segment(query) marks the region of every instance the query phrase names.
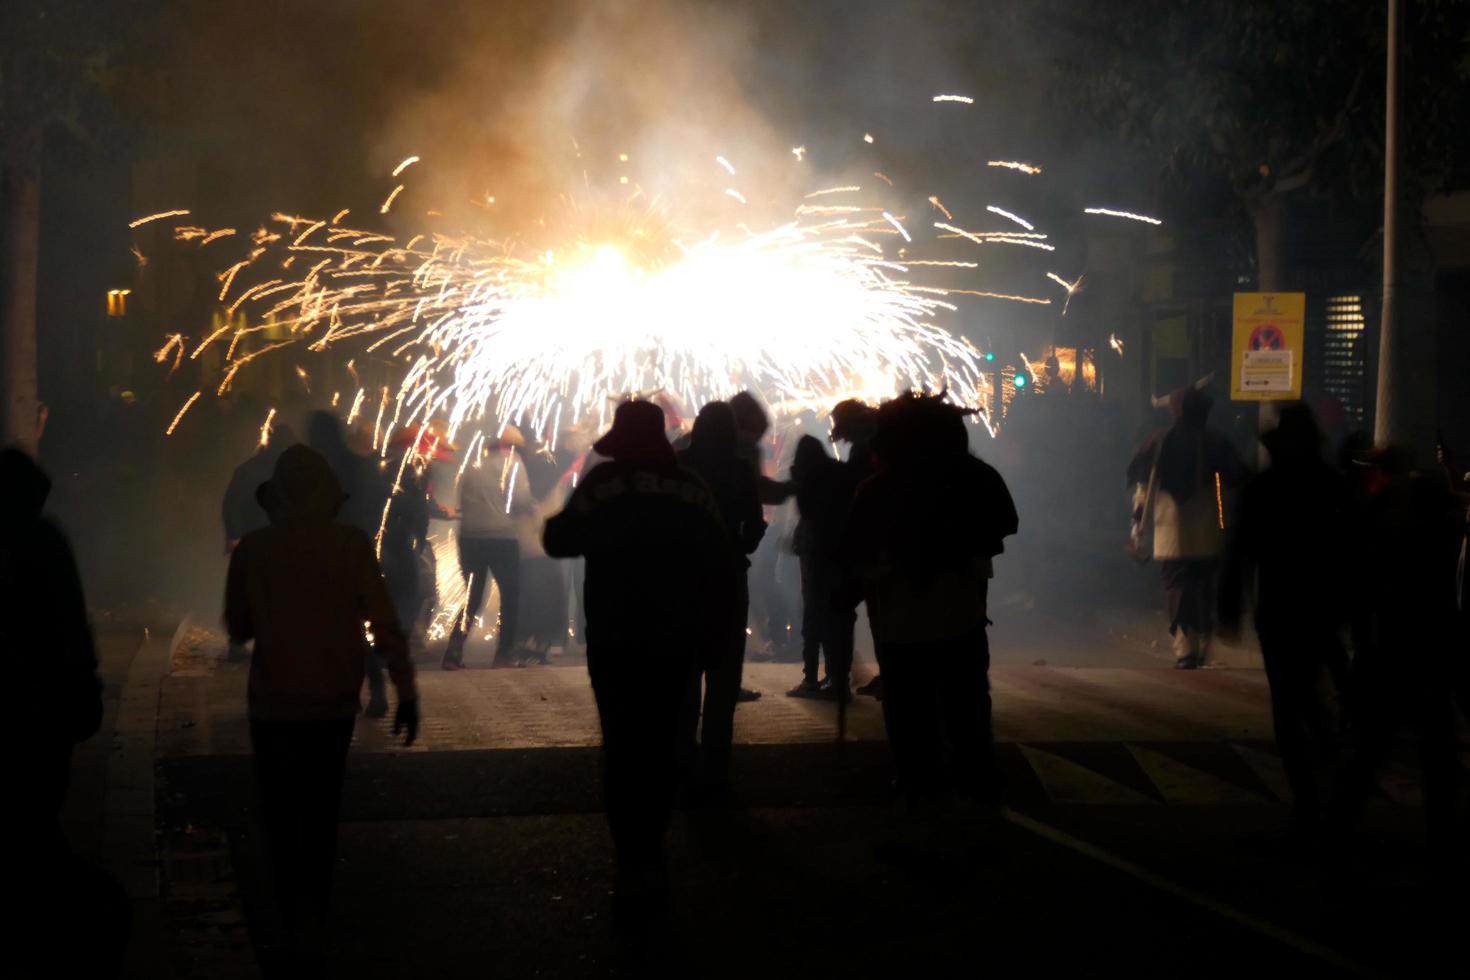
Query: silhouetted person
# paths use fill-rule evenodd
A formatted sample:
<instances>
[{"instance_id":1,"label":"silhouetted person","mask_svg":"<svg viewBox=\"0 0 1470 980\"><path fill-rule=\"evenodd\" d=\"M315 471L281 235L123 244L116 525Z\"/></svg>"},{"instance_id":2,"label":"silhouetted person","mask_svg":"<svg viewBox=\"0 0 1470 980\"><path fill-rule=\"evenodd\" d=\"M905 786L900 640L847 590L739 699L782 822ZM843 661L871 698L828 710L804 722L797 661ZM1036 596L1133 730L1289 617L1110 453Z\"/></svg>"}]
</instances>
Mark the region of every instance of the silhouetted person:
<instances>
[{"instance_id":1,"label":"silhouetted person","mask_svg":"<svg viewBox=\"0 0 1470 980\"><path fill-rule=\"evenodd\" d=\"M937 396L908 394L886 402L878 409L873 444L879 470L859 487L844 535L843 555L867 608L884 681L883 704L885 723L901 789L912 808L930 804L952 790L989 802L999 798L999 780L993 753L988 675L987 596L993 561L1018 526L1016 511L1004 481L994 469L969 453L963 412Z\"/></svg>"},{"instance_id":2,"label":"silhouetted person","mask_svg":"<svg viewBox=\"0 0 1470 980\"><path fill-rule=\"evenodd\" d=\"M713 402L702 407L694 420L688 448L677 454L678 463L704 480L715 499L727 532L732 576L729 586L735 597L732 615L716 645L691 674L689 700L685 715L685 744L692 748L702 717L700 775L703 785L717 789L727 784L735 711L741 682L746 649L749 596L747 577L750 559L767 531L754 466L739 453L736 419L729 403ZM702 713L699 708L703 681Z\"/></svg>"},{"instance_id":3,"label":"silhouetted person","mask_svg":"<svg viewBox=\"0 0 1470 980\"><path fill-rule=\"evenodd\" d=\"M314 411L307 418L307 444L326 460L343 493L343 500L337 518L338 522L361 530L370 536L376 536L381 523L383 503L386 496L386 480L375 459L356 452L350 447L341 421L330 411Z\"/></svg>"},{"instance_id":4,"label":"silhouetted person","mask_svg":"<svg viewBox=\"0 0 1470 980\"><path fill-rule=\"evenodd\" d=\"M19 449L0 450L0 602L3 606L9 669L8 697L24 744L9 756L6 798L9 835L6 882L14 904L7 917L18 941L7 945L6 968L25 976L102 976L118 974L128 929L129 907L115 881L75 860L58 821L67 792L73 748L99 731L103 710L97 664L83 590L71 547L63 531L41 512L51 487L50 479Z\"/></svg>"},{"instance_id":5,"label":"silhouetted person","mask_svg":"<svg viewBox=\"0 0 1470 980\"><path fill-rule=\"evenodd\" d=\"M259 491L272 524L243 538L231 556L225 598L225 622L232 641L255 640L248 685L248 707L265 842L290 946L302 945L309 951L323 940L336 852L337 820L347 753L357 713L365 666L365 623L386 663L399 697L393 732L407 730L406 745L417 737L418 711L412 665L369 538L361 530L334 521L344 496L327 461L312 449L297 444L282 452L271 478Z\"/></svg>"},{"instance_id":6,"label":"silhouetted person","mask_svg":"<svg viewBox=\"0 0 1470 980\"><path fill-rule=\"evenodd\" d=\"M765 472L767 440L771 427L770 417L757 398L747 390L732 395L728 403L735 418L737 433L737 454L753 467L757 475L757 491L761 505L778 507L794 494L795 486L770 478ZM756 584L750 598L750 617L764 640L775 646L786 641L790 614L788 596L779 583L778 565L781 558L778 541L773 539L752 555L753 577ZM742 687L739 693L740 701L753 701L760 697L759 692Z\"/></svg>"},{"instance_id":7,"label":"silhouetted person","mask_svg":"<svg viewBox=\"0 0 1470 980\"><path fill-rule=\"evenodd\" d=\"M646 400L619 404L610 430L593 447L607 461L594 466L580 482L563 511L547 520L542 542L552 558L586 558L587 664L602 726L606 807L617 864L613 923L621 930L637 930L659 911L668 894L662 847L673 800L680 716L696 654L717 649L734 614L734 573L731 543L713 496L698 477L680 467L664 433L662 409Z\"/></svg>"},{"instance_id":8,"label":"silhouetted person","mask_svg":"<svg viewBox=\"0 0 1470 980\"><path fill-rule=\"evenodd\" d=\"M270 477L276 461L285 448L297 442L295 431L289 425L277 424L269 431L266 443L257 447L254 453L235 468L224 493L222 508L226 552L232 551L236 543L247 533L267 526L269 521L256 496L257 488Z\"/></svg>"},{"instance_id":9,"label":"silhouetted person","mask_svg":"<svg viewBox=\"0 0 1470 980\"><path fill-rule=\"evenodd\" d=\"M521 556L514 513L531 508L530 490L520 464L518 448L524 444L518 431L508 426L498 440L485 447L460 476L458 517L462 520L457 539L461 572L468 586L467 606L457 618L441 664L445 670L461 670L468 629L479 614L492 576L499 590L499 627L492 667L512 667L518 663L512 654L518 635L521 586Z\"/></svg>"},{"instance_id":10,"label":"silhouetted person","mask_svg":"<svg viewBox=\"0 0 1470 980\"><path fill-rule=\"evenodd\" d=\"M832 440L850 446L832 497L833 510L828 521L840 537L847 522L857 489L873 472L872 440L874 436L877 414L873 407L856 399L846 399L835 405L831 414ZM852 603L840 602L830 608L825 633L825 641L833 698L848 698L855 645L856 611ZM857 692L882 698L881 673Z\"/></svg>"},{"instance_id":11,"label":"silhouetted person","mask_svg":"<svg viewBox=\"0 0 1470 980\"><path fill-rule=\"evenodd\" d=\"M382 527L380 562L386 586L398 621L406 636L412 637L426 601L430 598L423 586L423 554L426 549L431 508L426 461L417 457L404 466L398 479L399 492L392 495ZM387 709L380 657L371 656L368 663L370 700L365 712L370 717L383 717Z\"/></svg>"},{"instance_id":12,"label":"silhouetted person","mask_svg":"<svg viewBox=\"0 0 1470 980\"><path fill-rule=\"evenodd\" d=\"M805 434L797 442L790 475L797 488L798 521L794 544L800 565L802 601L803 681L787 693L797 697L838 696L839 689L832 679L843 671L834 669L832 651L834 605L842 573L839 555L841 533L851 495L843 464L829 455L819 439ZM818 676L822 653L827 657L827 682L825 687Z\"/></svg>"},{"instance_id":13,"label":"silhouetted person","mask_svg":"<svg viewBox=\"0 0 1470 980\"><path fill-rule=\"evenodd\" d=\"M1452 840L1459 781L1452 688L1455 664L1465 651L1453 647L1455 607L1453 583L1465 514L1440 473L1415 471L1409 450L1391 446L1362 454L1356 469L1360 500L1361 572L1352 602L1354 654L1348 699L1350 739L1348 759L1334 788L1328 818L1334 837L1349 831L1374 791L1376 772L1402 728L1413 728L1418 740L1425 817L1431 843L1442 852Z\"/></svg>"},{"instance_id":14,"label":"silhouetted person","mask_svg":"<svg viewBox=\"0 0 1470 980\"><path fill-rule=\"evenodd\" d=\"M1275 737L1294 799L1288 836L1303 840L1318 828L1320 809L1312 743L1327 734L1327 712L1321 692L1324 679L1342 677L1345 656L1338 631L1346 624L1352 582L1354 512L1348 488L1342 476L1322 459L1323 437L1307 405L1297 402L1281 409L1278 426L1260 437L1270 456L1270 466L1247 483L1240 494L1237 522L1221 576L1220 623L1227 635L1238 635L1244 597L1250 596L1270 690Z\"/></svg>"},{"instance_id":15,"label":"silhouetted person","mask_svg":"<svg viewBox=\"0 0 1470 980\"><path fill-rule=\"evenodd\" d=\"M1213 401L1197 384L1170 394L1166 402L1175 422L1168 430L1151 436L1136 453L1127 470L1130 483L1155 486L1151 519L1153 527L1153 557L1160 562L1165 594L1165 607L1178 668L1193 669L1208 663L1217 599L1216 575L1224 541L1225 519L1224 494L1241 484L1246 469L1226 437L1206 424Z\"/></svg>"}]
</instances>

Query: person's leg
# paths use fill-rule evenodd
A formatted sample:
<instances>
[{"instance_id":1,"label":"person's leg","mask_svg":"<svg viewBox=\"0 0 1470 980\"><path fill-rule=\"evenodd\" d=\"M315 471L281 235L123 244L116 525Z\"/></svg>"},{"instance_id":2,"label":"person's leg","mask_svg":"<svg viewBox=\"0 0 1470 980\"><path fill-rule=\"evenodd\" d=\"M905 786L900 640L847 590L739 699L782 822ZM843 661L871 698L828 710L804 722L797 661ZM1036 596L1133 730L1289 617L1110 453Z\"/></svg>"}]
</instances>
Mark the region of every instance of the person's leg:
<instances>
[{"instance_id":1,"label":"person's leg","mask_svg":"<svg viewBox=\"0 0 1470 980\"><path fill-rule=\"evenodd\" d=\"M672 807L679 716L692 667L687 657L659 651L622 649L608 650L591 645L588 652L589 669L603 733L604 797L618 870L620 889L643 890L662 873L664 837Z\"/></svg>"},{"instance_id":2,"label":"person's leg","mask_svg":"<svg viewBox=\"0 0 1470 980\"><path fill-rule=\"evenodd\" d=\"M1193 587L1192 602L1192 634L1197 665L1203 667L1209 662L1215 624L1215 611L1218 598L1217 579L1218 559L1202 559L1192 563L1191 578Z\"/></svg>"},{"instance_id":3,"label":"person's leg","mask_svg":"<svg viewBox=\"0 0 1470 980\"><path fill-rule=\"evenodd\" d=\"M499 588L500 598L500 609L495 661L499 665L509 662L511 652L518 638L521 583L520 549L516 539L497 539L485 541L485 558L489 575L493 575Z\"/></svg>"},{"instance_id":4,"label":"person's leg","mask_svg":"<svg viewBox=\"0 0 1470 980\"><path fill-rule=\"evenodd\" d=\"M881 661L884 679L883 715L890 748L893 754L899 785L911 807L934 795L940 764L938 689L941 680L935 676L931 645L926 644L884 644Z\"/></svg>"},{"instance_id":5,"label":"person's leg","mask_svg":"<svg viewBox=\"0 0 1470 980\"><path fill-rule=\"evenodd\" d=\"M748 616L749 596L745 576L742 572L737 583L738 592L734 617L728 628L726 646L720 650L706 672L702 728L700 740L704 778L712 784L722 784L728 781L734 717L743 671L746 636L744 625Z\"/></svg>"},{"instance_id":6,"label":"person's leg","mask_svg":"<svg viewBox=\"0 0 1470 980\"><path fill-rule=\"evenodd\" d=\"M464 646L469 627L478 615L483 604L490 572L490 560L486 540L471 538L459 538L458 548L461 573L468 586L468 593L465 607L455 621L444 659L445 667L456 667L462 664Z\"/></svg>"},{"instance_id":7,"label":"person's leg","mask_svg":"<svg viewBox=\"0 0 1470 980\"><path fill-rule=\"evenodd\" d=\"M988 675L990 656L987 632L982 629L959 638L942 651L943 659L936 673L938 703L952 754L952 784L960 791L984 800L998 800L1000 788L994 750L992 726L992 703Z\"/></svg>"},{"instance_id":8,"label":"person's leg","mask_svg":"<svg viewBox=\"0 0 1470 980\"><path fill-rule=\"evenodd\" d=\"M807 687L815 688L818 682L819 659L822 640L822 625L825 614L818 588L817 558L803 554L800 558L802 612L802 636L803 682Z\"/></svg>"},{"instance_id":9,"label":"person's leg","mask_svg":"<svg viewBox=\"0 0 1470 980\"><path fill-rule=\"evenodd\" d=\"M300 802L294 798L296 786L296 754L289 723L251 722L250 729L262 835L271 881L271 892L286 929L288 941L294 942L299 927L300 873Z\"/></svg>"},{"instance_id":10,"label":"person's leg","mask_svg":"<svg viewBox=\"0 0 1470 980\"><path fill-rule=\"evenodd\" d=\"M1315 651L1303 637L1291 631L1260 624L1258 630L1270 695L1275 740L1293 797L1292 832L1308 831L1318 820L1319 803L1314 754L1309 728L1315 694Z\"/></svg>"},{"instance_id":11,"label":"person's leg","mask_svg":"<svg viewBox=\"0 0 1470 980\"><path fill-rule=\"evenodd\" d=\"M297 788L300 828L299 876L302 910L319 924L324 922L329 908L332 877L336 859L339 812L347 757L354 725L353 718L299 724L296 738L299 780Z\"/></svg>"}]
</instances>

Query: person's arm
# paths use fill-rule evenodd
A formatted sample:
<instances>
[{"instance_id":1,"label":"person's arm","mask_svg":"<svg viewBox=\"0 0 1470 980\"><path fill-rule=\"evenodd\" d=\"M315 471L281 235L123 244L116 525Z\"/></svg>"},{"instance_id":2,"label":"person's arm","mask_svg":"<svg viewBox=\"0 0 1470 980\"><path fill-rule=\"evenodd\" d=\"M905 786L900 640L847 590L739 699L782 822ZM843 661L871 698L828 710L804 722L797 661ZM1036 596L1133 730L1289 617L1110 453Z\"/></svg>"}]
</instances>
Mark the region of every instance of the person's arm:
<instances>
[{"instance_id":1,"label":"person's arm","mask_svg":"<svg viewBox=\"0 0 1470 980\"><path fill-rule=\"evenodd\" d=\"M231 553L227 575L224 616L228 635L231 642L242 643L253 638L255 634L249 603L247 580L247 572L251 549L243 540Z\"/></svg>"},{"instance_id":2,"label":"person's arm","mask_svg":"<svg viewBox=\"0 0 1470 980\"><path fill-rule=\"evenodd\" d=\"M52 608L51 621L57 630L60 687L66 692L65 701L70 734L78 742L96 733L100 725L103 710L94 641L88 618L82 583L70 545L62 532L45 523L49 556L46 571L46 593Z\"/></svg>"},{"instance_id":3,"label":"person's arm","mask_svg":"<svg viewBox=\"0 0 1470 980\"><path fill-rule=\"evenodd\" d=\"M796 493L796 484L792 482L782 482L763 475L758 475L758 500L763 505L775 506L783 503Z\"/></svg>"},{"instance_id":4,"label":"person's arm","mask_svg":"<svg viewBox=\"0 0 1470 980\"><path fill-rule=\"evenodd\" d=\"M755 480L747 483L742 492L743 512L741 518L741 526L738 531L742 548L745 554L752 554L759 546L768 527L764 514L762 503Z\"/></svg>"},{"instance_id":5,"label":"person's arm","mask_svg":"<svg viewBox=\"0 0 1470 980\"><path fill-rule=\"evenodd\" d=\"M573 493L563 510L547 519L542 534L542 546L548 556L554 558L571 558L584 556L587 545L587 513L591 503L587 490L589 483L584 481Z\"/></svg>"},{"instance_id":6,"label":"person's arm","mask_svg":"<svg viewBox=\"0 0 1470 980\"><path fill-rule=\"evenodd\" d=\"M1245 609L1246 594L1254 574L1254 544L1253 537L1256 532L1256 517L1253 512L1254 496L1248 488L1239 503L1237 520L1226 538L1219 580L1217 611L1218 632L1223 639L1233 642L1239 638Z\"/></svg>"}]
</instances>

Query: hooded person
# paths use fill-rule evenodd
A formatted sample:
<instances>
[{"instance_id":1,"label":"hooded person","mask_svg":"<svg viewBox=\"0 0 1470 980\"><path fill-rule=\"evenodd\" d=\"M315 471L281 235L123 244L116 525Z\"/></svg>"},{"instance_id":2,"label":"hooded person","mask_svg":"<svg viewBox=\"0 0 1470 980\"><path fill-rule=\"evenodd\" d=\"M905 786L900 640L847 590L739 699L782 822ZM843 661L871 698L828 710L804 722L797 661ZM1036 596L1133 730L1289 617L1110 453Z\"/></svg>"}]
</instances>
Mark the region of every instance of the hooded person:
<instances>
[{"instance_id":1,"label":"hooded person","mask_svg":"<svg viewBox=\"0 0 1470 980\"><path fill-rule=\"evenodd\" d=\"M723 520L729 543L736 601L726 631L706 660L693 671L684 722L686 749L692 749L702 720L700 743L703 781L717 788L727 783L735 711L741 684L746 649L749 596L748 579L749 557L760 544L767 528L760 499L755 468L739 452L736 416L728 402L713 402L701 407L694 421L688 447L676 455L681 465L701 478L712 493ZM701 705L701 680L703 684L703 711Z\"/></svg>"},{"instance_id":2,"label":"hooded person","mask_svg":"<svg viewBox=\"0 0 1470 980\"><path fill-rule=\"evenodd\" d=\"M5 616L9 668L7 693L24 746L10 755L7 773L7 828L14 844L7 859L7 882L22 898L6 915L16 941L7 952L7 971L14 976L120 976L131 911L126 893L111 875L72 853L61 824L75 746L97 734L103 715L102 691L83 589L74 555L64 531L42 513L52 482L25 452L11 447L0 452L0 608Z\"/></svg>"},{"instance_id":3,"label":"hooded person","mask_svg":"<svg viewBox=\"0 0 1470 980\"><path fill-rule=\"evenodd\" d=\"M1241 485L1247 469L1226 437L1206 424L1213 400L1204 389L1207 380L1173 392L1165 401L1173 419L1171 428L1148 437L1132 459L1127 470L1129 482L1153 487L1150 513L1139 516L1152 522L1152 556L1160 562L1170 632L1178 667L1188 670L1206 665L1214 631L1214 615L1217 601L1216 574L1225 539L1227 511L1224 495Z\"/></svg>"},{"instance_id":4,"label":"hooded person","mask_svg":"<svg viewBox=\"0 0 1470 980\"><path fill-rule=\"evenodd\" d=\"M335 858L337 817L348 749L360 703L366 652L365 624L386 664L399 698L393 732L407 731L405 745L417 738L418 714L414 677L407 649L370 540L361 530L335 522L344 495L328 462L312 448L300 444L284 450L258 495L272 523L243 537L231 555L225 594L225 622L232 642L256 641L246 697L267 850L273 871L275 892L292 942L314 942L324 925Z\"/></svg>"},{"instance_id":5,"label":"hooded person","mask_svg":"<svg viewBox=\"0 0 1470 980\"><path fill-rule=\"evenodd\" d=\"M1294 800L1288 835L1302 841L1317 830L1321 814L1316 776L1314 742L1322 742L1329 731L1327 706L1320 694L1325 676L1339 682L1346 676L1346 657L1338 635L1348 619L1354 576L1350 531L1355 522L1351 497L1345 479L1323 459L1323 436L1308 405L1294 402L1280 409L1278 426L1260 437L1269 455L1270 466L1247 482L1240 492L1235 524L1221 571L1219 620L1222 634L1236 637L1247 604L1252 608L1270 690L1275 737Z\"/></svg>"},{"instance_id":6,"label":"hooded person","mask_svg":"<svg viewBox=\"0 0 1470 980\"><path fill-rule=\"evenodd\" d=\"M606 808L617 865L613 924L627 935L640 935L668 896L662 850L675 787L681 711L696 657L719 649L735 613L735 550L714 496L698 477L680 466L665 435L663 410L649 401L627 401L617 406L611 428L592 448L607 460L591 468L579 482L563 510L546 521L542 538L547 555L558 558L585 558L585 588L587 664L602 727Z\"/></svg>"}]
</instances>

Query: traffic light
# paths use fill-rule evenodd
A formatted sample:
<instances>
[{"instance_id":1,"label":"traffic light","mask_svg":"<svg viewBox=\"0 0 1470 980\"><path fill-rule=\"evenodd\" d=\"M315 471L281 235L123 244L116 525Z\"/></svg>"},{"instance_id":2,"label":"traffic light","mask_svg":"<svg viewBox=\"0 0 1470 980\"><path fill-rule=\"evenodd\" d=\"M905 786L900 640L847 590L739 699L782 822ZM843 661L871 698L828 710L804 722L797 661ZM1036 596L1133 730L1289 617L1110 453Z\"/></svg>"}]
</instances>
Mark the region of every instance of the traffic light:
<instances>
[{"instance_id":1,"label":"traffic light","mask_svg":"<svg viewBox=\"0 0 1470 980\"><path fill-rule=\"evenodd\" d=\"M1029 383L1028 375L1023 371L1017 371L1013 377L1013 384L1016 389L1024 389Z\"/></svg>"},{"instance_id":2,"label":"traffic light","mask_svg":"<svg viewBox=\"0 0 1470 980\"><path fill-rule=\"evenodd\" d=\"M994 362L996 358L995 352L992 350L986 350L983 355L984 360L987 362Z\"/></svg>"}]
</instances>

